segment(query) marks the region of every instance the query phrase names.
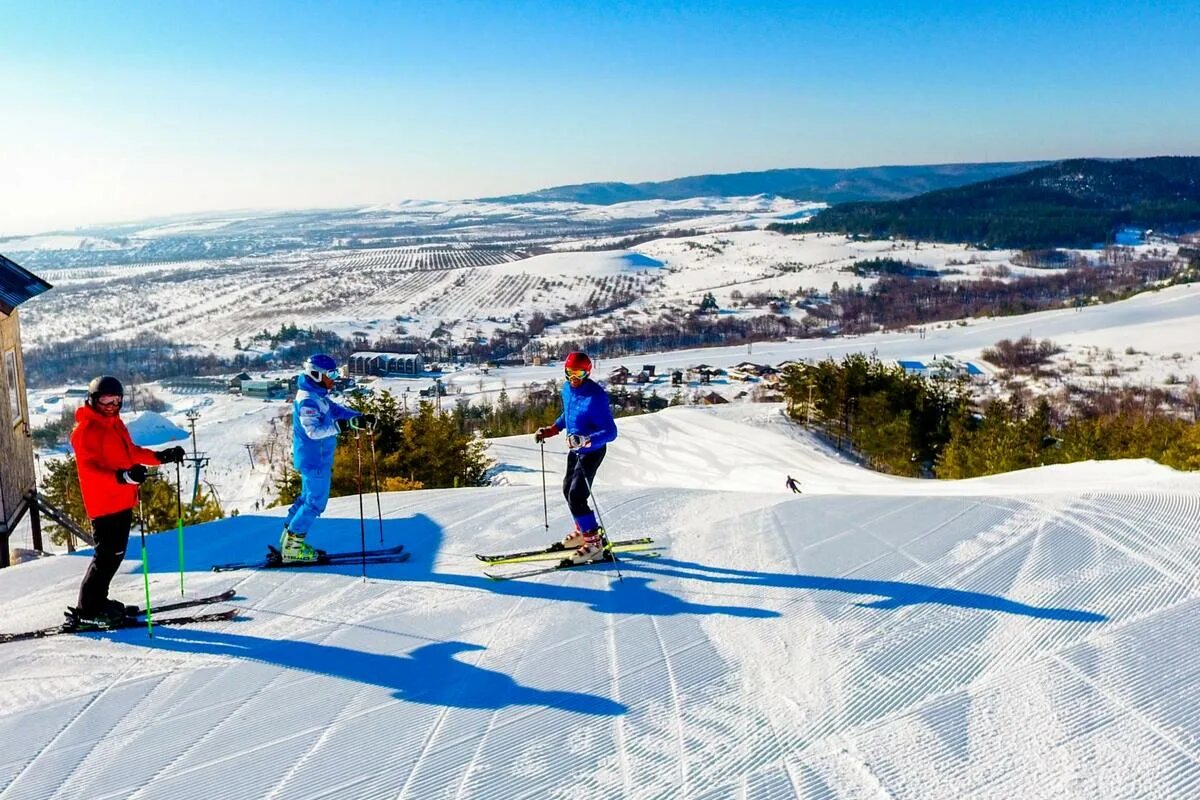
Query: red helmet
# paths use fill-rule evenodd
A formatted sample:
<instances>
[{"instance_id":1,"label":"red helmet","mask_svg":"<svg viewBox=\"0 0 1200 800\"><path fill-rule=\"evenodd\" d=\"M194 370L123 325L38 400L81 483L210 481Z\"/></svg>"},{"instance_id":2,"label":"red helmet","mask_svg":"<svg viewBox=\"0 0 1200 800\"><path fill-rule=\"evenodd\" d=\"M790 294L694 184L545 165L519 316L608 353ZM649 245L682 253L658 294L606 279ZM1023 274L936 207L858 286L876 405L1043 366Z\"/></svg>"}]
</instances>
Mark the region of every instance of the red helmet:
<instances>
[{"instance_id":1,"label":"red helmet","mask_svg":"<svg viewBox=\"0 0 1200 800\"><path fill-rule=\"evenodd\" d=\"M584 352L580 351L576 351L570 353L566 358L563 369L580 370L590 373L592 369L592 362L589 356Z\"/></svg>"}]
</instances>

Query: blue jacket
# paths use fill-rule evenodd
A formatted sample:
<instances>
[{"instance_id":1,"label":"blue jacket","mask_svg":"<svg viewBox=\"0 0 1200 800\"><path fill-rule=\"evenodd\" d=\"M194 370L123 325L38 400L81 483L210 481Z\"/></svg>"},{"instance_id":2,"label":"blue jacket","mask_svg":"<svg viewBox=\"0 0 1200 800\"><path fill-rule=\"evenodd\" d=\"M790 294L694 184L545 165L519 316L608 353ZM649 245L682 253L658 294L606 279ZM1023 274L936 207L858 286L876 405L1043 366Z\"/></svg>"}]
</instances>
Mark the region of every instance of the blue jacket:
<instances>
[{"instance_id":1,"label":"blue jacket","mask_svg":"<svg viewBox=\"0 0 1200 800\"><path fill-rule=\"evenodd\" d=\"M569 382L564 381L562 390L563 412L554 423L557 428L564 431L569 435L587 436L591 440L589 446L575 451L581 453L595 451L617 438L617 430L607 393L600 385L589 378L584 380L578 388L572 388Z\"/></svg>"},{"instance_id":2,"label":"blue jacket","mask_svg":"<svg viewBox=\"0 0 1200 800\"><path fill-rule=\"evenodd\" d=\"M336 420L356 417L360 414L328 399L328 390L305 375L298 377L298 387L293 406L293 459L295 468L303 474L331 470L339 431Z\"/></svg>"}]
</instances>

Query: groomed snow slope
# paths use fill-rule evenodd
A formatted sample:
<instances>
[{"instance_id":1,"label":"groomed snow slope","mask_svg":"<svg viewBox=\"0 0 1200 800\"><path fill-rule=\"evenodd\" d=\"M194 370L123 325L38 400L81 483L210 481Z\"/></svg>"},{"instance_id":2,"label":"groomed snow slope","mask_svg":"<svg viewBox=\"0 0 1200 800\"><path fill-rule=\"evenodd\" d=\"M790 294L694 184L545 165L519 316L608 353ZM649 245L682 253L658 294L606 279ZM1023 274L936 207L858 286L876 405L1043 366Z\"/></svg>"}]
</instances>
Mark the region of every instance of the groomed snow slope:
<instances>
[{"instance_id":1,"label":"groomed snow slope","mask_svg":"<svg viewBox=\"0 0 1200 800\"><path fill-rule=\"evenodd\" d=\"M237 587L240 619L223 625L55 638L0 647L0 800L23 798L729 798L1187 797L1200 792L1200 648L1195 647L1200 480L1144 462L1074 465L951 484L889 479L849 465L791 428L776 410L678 409L625 421L597 482L601 510L613 536L651 535L668 546L662 559L625 559L618 574L607 566L500 584L482 578L472 553L535 545L566 529L566 514L554 492L562 466L561 438L547 443L552 533L543 530L539 450L526 438L496 442L497 487L384 495L383 538L413 550L410 563L370 567L366 582L355 566L288 572L205 573L208 564L255 555L278 535L279 513L236 518L187 530L188 593ZM56 557L0 572L0 630L53 624L83 575L84 557ZM312 535L318 545L347 550L359 543L358 501L336 499ZM153 591L164 602L179 594L175 538L150 536ZM139 567L128 560L115 582L116 595L134 602L142 592ZM368 545L379 543L373 496L366 496ZM803 482L804 495L784 491L788 472Z\"/></svg>"}]
</instances>

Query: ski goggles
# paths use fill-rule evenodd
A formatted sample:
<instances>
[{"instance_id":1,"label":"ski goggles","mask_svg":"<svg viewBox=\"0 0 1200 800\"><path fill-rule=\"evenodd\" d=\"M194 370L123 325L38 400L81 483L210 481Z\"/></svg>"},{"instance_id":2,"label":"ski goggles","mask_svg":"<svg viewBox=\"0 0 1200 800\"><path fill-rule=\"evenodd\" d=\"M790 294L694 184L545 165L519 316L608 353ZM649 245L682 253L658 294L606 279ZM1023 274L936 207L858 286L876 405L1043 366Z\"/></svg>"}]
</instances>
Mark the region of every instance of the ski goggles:
<instances>
[{"instance_id":1,"label":"ski goggles","mask_svg":"<svg viewBox=\"0 0 1200 800\"><path fill-rule=\"evenodd\" d=\"M582 380L586 378L588 374L588 371L583 369L578 369L564 368L564 375L570 380Z\"/></svg>"},{"instance_id":2,"label":"ski goggles","mask_svg":"<svg viewBox=\"0 0 1200 800\"><path fill-rule=\"evenodd\" d=\"M120 408L123 403L123 398L117 396L113 396L108 398L98 398L95 403L100 406Z\"/></svg>"}]
</instances>

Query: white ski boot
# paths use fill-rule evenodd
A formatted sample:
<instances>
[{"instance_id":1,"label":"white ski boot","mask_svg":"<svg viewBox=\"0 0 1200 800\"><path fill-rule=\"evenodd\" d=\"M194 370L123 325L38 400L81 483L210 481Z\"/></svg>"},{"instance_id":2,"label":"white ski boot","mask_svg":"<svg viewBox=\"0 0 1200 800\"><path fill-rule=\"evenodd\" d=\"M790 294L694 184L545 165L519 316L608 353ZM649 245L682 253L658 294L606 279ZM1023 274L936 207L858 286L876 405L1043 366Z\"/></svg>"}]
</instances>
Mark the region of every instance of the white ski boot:
<instances>
[{"instance_id":1,"label":"white ski boot","mask_svg":"<svg viewBox=\"0 0 1200 800\"><path fill-rule=\"evenodd\" d=\"M598 528L581 534L583 540L581 545L575 550L570 559L574 564L584 564L606 559L604 536L602 529Z\"/></svg>"}]
</instances>

